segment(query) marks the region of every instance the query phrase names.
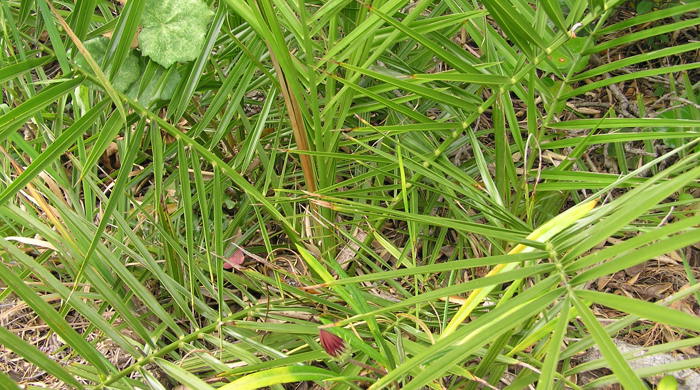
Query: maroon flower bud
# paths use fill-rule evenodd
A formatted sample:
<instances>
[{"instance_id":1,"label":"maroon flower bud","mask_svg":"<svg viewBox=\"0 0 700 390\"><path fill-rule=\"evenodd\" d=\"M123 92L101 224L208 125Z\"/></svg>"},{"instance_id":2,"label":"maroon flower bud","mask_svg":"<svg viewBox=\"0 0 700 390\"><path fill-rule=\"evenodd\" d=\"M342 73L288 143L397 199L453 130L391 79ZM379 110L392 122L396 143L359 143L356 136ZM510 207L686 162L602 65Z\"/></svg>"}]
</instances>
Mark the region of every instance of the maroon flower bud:
<instances>
[{"instance_id":1,"label":"maroon flower bud","mask_svg":"<svg viewBox=\"0 0 700 390\"><path fill-rule=\"evenodd\" d=\"M319 331L320 340L320 344L329 355L333 357L338 357L342 353L345 348L345 341L336 335L329 332L321 328Z\"/></svg>"},{"instance_id":2,"label":"maroon flower bud","mask_svg":"<svg viewBox=\"0 0 700 390\"><path fill-rule=\"evenodd\" d=\"M232 255L224 260L223 265L223 269L228 270L238 266L242 265L245 259L245 254L241 249L237 249Z\"/></svg>"}]
</instances>

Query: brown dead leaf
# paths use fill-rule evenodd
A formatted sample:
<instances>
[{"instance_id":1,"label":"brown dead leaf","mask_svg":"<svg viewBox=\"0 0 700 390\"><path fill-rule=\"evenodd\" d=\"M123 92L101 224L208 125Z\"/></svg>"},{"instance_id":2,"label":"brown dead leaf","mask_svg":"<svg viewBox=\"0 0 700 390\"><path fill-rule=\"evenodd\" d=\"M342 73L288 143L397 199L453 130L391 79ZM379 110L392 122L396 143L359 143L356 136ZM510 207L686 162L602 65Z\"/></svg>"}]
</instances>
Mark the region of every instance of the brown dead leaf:
<instances>
[{"instance_id":1,"label":"brown dead leaf","mask_svg":"<svg viewBox=\"0 0 700 390\"><path fill-rule=\"evenodd\" d=\"M577 112L582 114L589 115L596 115L601 114L601 111L590 107L578 107L571 103L566 103L567 106Z\"/></svg>"},{"instance_id":2,"label":"brown dead leaf","mask_svg":"<svg viewBox=\"0 0 700 390\"><path fill-rule=\"evenodd\" d=\"M348 266L348 262L354 258L360 246L355 242L362 242L367 238L367 233L357 226L353 231L352 235L354 239L344 246L339 252L336 258L337 263L345 270Z\"/></svg>"},{"instance_id":3,"label":"brown dead leaf","mask_svg":"<svg viewBox=\"0 0 700 390\"><path fill-rule=\"evenodd\" d=\"M118 155L118 146L116 142L111 142L107 147L101 157L101 160L103 168L108 171L111 171L120 167Z\"/></svg>"}]
</instances>

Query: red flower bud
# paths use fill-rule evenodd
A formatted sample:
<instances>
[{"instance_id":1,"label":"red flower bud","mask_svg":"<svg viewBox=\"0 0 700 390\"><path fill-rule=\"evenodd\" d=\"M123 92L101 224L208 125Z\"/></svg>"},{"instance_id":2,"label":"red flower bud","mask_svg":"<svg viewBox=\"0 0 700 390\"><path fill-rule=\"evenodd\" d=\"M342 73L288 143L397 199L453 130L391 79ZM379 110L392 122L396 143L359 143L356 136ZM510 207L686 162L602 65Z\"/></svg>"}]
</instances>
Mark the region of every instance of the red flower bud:
<instances>
[{"instance_id":1,"label":"red flower bud","mask_svg":"<svg viewBox=\"0 0 700 390\"><path fill-rule=\"evenodd\" d=\"M327 331L321 328L319 331L320 340L320 344L329 355L333 357L338 357L342 353L345 348L345 341L338 336Z\"/></svg>"}]
</instances>

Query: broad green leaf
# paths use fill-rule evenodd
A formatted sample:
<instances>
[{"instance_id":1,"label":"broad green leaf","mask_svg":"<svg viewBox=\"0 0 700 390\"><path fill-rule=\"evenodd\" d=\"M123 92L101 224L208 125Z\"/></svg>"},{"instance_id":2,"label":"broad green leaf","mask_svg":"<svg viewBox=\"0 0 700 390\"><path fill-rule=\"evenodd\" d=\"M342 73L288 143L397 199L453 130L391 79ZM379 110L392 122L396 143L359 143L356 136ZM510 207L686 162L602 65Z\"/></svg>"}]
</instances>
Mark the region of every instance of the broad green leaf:
<instances>
[{"instance_id":1,"label":"broad green leaf","mask_svg":"<svg viewBox=\"0 0 700 390\"><path fill-rule=\"evenodd\" d=\"M142 52L156 62L166 68L170 67L174 62L185 62L193 60L199 55L204 43L207 31L207 26L213 14L206 4L199 0L147 0L142 17L143 28L139 34L139 41Z\"/></svg>"},{"instance_id":2,"label":"broad green leaf","mask_svg":"<svg viewBox=\"0 0 700 390\"><path fill-rule=\"evenodd\" d=\"M119 92L126 92L131 85L139 78L142 72L138 57L130 50L122 65L116 74L112 79L112 84ZM96 62L101 65L103 63L109 43L109 39L102 37L98 37L84 42L85 47ZM76 53L75 59L75 63L87 71L92 71L84 56L80 53Z\"/></svg>"},{"instance_id":3,"label":"broad green leaf","mask_svg":"<svg viewBox=\"0 0 700 390\"><path fill-rule=\"evenodd\" d=\"M153 103L157 101L163 101L170 100L182 77L180 73L177 69L172 68L168 70L158 65L155 65L154 72L140 81L133 83L126 93L127 96L142 104L143 106L148 107ZM141 83L146 85L141 91Z\"/></svg>"},{"instance_id":4,"label":"broad green leaf","mask_svg":"<svg viewBox=\"0 0 700 390\"><path fill-rule=\"evenodd\" d=\"M211 25L205 40L203 55L198 56L194 63L188 76L186 76L186 82L181 86L180 91L169 105L168 112L175 118L180 118L187 108L196 89L199 84L200 78L207 74L207 68L212 50L216 43L223 24L226 20L227 11L227 7L219 7L213 23ZM162 93L161 99L166 100L172 96L165 97ZM173 85L179 84L179 82Z\"/></svg>"}]
</instances>

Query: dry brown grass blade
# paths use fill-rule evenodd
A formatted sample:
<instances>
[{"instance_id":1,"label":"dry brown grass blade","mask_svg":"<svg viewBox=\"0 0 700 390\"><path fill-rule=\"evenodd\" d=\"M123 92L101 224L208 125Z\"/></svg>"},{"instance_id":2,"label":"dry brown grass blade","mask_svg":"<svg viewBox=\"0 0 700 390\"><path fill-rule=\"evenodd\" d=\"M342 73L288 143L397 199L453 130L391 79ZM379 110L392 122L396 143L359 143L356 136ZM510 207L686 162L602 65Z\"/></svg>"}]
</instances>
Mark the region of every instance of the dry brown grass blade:
<instances>
[{"instance_id":1,"label":"dry brown grass blade","mask_svg":"<svg viewBox=\"0 0 700 390\"><path fill-rule=\"evenodd\" d=\"M303 120L299 103L289 89L285 75L271 49L270 52L271 60L277 74L277 76L284 99L286 107L290 117L290 121L298 150L310 150L306 131ZM299 154L306 185L306 189L311 192L315 192L317 188L316 184L316 180L311 159L309 155L305 154Z\"/></svg>"},{"instance_id":2,"label":"dry brown grass blade","mask_svg":"<svg viewBox=\"0 0 700 390\"><path fill-rule=\"evenodd\" d=\"M31 183L27 183L26 187L29 194L25 194L31 205L38 207L37 211L40 215L42 211L53 226L65 240L73 245L75 242L67 228L60 219L54 207L47 203L43 195L40 194ZM11 164L18 176L22 174L23 170L13 157L3 148L0 145L0 151Z\"/></svg>"}]
</instances>

